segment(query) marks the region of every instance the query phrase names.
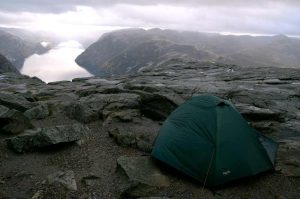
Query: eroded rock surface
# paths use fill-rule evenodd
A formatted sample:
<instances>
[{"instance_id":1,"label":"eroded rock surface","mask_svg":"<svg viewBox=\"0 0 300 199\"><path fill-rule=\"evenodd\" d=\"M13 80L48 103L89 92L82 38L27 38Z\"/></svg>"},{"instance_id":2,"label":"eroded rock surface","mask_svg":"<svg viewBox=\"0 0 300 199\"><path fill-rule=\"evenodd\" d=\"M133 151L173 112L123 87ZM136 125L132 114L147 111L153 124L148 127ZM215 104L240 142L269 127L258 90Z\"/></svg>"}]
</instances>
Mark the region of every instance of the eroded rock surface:
<instances>
[{"instance_id":1,"label":"eroded rock surface","mask_svg":"<svg viewBox=\"0 0 300 199\"><path fill-rule=\"evenodd\" d=\"M73 170L76 174L77 179L85 179L83 183L77 183L77 190L69 193L68 197L78 198L82 196L88 198L118 198L125 193L135 197L204 198L275 198L279 195L289 198L298 198L300 191L299 171L300 137L300 69L245 67L178 58L164 61L152 66L143 67L134 75L106 79L95 77L75 79L71 82L66 81L47 84L38 79L11 73L2 73L0 77L0 115L4 115L13 110L26 117L35 128L31 130L27 127L18 131L18 136L0 134L0 153L1 157L0 168L0 197L24 197L29 198L36 194L50 197L54 195L59 198L60 194L50 189L45 188L40 184L50 174L42 168L49 169L54 172L58 170ZM132 183L125 183L128 189L119 192L118 186L123 186L118 180L122 176L119 172L115 172L118 157L122 156L131 157L133 162L144 154L149 155L154 140L163 122L172 110L192 96L203 94L213 94L231 101L253 127L280 143L276 163L276 172L266 174L217 190L213 193L208 189L201 190L199 185L194 182L168 170L166 174L170 180L171 185L162 189L151 189L147 195L140 195L138 189L132 188ZM15 174L16 170L22 170L35 174L30 178L19 179ZM7 148L5 143L7 139L10 147L17 152L38 151L42 148L41 152L18 155ZM62 148L54 146L76 141L79 143ZM15 186L22 182L31 189L20 188L16 191ZM96 174L97 178L89 177L90 173ZM140 163L132 163L134 168ZM34 188L34 184L41 185ZM143 160L144 164L149 160ZM141 171L147 171L144 167Z\"/></svg>"},{"instance_id":2,"label":"eroded rock surface","mask_svg":"<svg viewBox=\"0 0 300 199\"><path fill-rule=\"evenodd\" d=\"M80 124L75 124L71 125L64 125L51 127L39 128L31 130L27 130L22 134L18 136L11 138L7 139L8 146L17 152L21 153L22 152L31 151L40 148L46 147L63 143L73 142L81 139L84 134L88 131L88 128Z\"/></svg>"},{"instance_id":3,"label":"eroded rock surface","mask_svg":"<svg viewBox=\"0 0 300 199\"><path fill-rule=\"evenodd\" d=\"M163 174L157 166L156 166L151 158L146 156L136 157L129 157L123 156L118 158L117 162L118 166L116 171L120 173L121 180L120 184L121 198L135 198L140 197L151 196L151 194L154 194L157 189L170 186L170 181L167 176Z\"/></svg>"},{"instance_id":4,"label":"eroded rock surface","mask_svg":"<svg viewBox=\"0 0 300 199\"><path fill-rule=\"evenodd\" d=\"M55 173L51 174L47 176L47 183L49 183L51 185L58 186L62 186L67 189L69 190L76 191L77 189L77 184L75 178L74 172L71 170L67 170L69 171L59 171Z\"/></svg>"}]
</instances>

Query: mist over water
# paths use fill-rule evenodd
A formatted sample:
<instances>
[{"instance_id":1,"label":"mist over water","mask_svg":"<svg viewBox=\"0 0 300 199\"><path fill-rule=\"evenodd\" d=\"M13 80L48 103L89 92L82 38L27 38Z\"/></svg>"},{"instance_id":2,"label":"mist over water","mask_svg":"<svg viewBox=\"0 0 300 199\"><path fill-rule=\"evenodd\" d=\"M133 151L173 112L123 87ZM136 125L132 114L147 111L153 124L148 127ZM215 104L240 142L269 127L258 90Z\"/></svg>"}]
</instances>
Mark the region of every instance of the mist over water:
<instances>
[{"instance_id":1,"label":"mist over water","mask_svg":"<svg viewBox=\"0 0 300 199\"><path fill-rule=\"evenodd\" d=\"M75 60L78 55L84 51L84 49L80 43L74 40L63 42L59 44L48 52L42 55L35 54L31 56L26 59L22 69L21 68L21 73L27 75L31 76L35 76L41 79L46 82L49 82L65 80L71 80L78 77L88 77L93 75L84 69L79 66L75 63Z\"/></svg>"}]
</instances>

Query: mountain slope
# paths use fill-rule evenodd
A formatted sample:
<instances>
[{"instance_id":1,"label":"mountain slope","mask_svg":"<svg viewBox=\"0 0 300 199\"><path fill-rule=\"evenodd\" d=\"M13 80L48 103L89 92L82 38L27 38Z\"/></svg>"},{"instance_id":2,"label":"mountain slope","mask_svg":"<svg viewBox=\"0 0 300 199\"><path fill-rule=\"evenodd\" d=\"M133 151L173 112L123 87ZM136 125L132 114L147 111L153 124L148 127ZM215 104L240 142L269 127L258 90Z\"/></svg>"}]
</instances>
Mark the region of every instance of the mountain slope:
<instances>
[{"instance_id":1,"label":"mountain slope","mask_svg":"<svg viewBox=\"0 0 300 199\"><path fill-rule=\"evenodd\" d=\"M2 55L0 53L0 73L7 72L12 72L19 73L17 69Z\"/></svg>"},{"instance_id":2,"label":"mountain slope","mask_svg":"<svg viewBox=\"0 0 300 199\"><path fill-rule=\"evenodd\" d=\"M133 73L142 67L161 61L163 57L167 59L171 56L186 56L203 61L210 61L247 66L260 66L291 67L296 68L300 67L300 40L282 35L253 37L254 36L241 36L223 35L212 33L205 33L182 31L154 29L147 30L139 29L127 29L104 34L99 40L86 49L82 54L77 57L76 62L93 74L98 75L120 75L129 73Z\"/></svg>"},{"instance_id":3,"label":"mountain slope","mask_svg":"<svg viewBox=\"0 0 300 199\"><path fill-rule=\"evenodd\" d=\"M38 43L37 43L26 41L16 36L5 31L0 31L0 54L4 55L17 69L21 69L23 65L25 58L29 57L31 55L36 53L40 54L45 52L48 50Z\"/></svg>"},{"instance_id":4,"label":"mountain slope","mask_svg":"<svg viewBox=\"0 0 300 199\"><path fill-rule=\"evenodd\" d=\"M151 64L160 62L164 58L174 56L188 56L203 60L214 60L218 57L210 52L198 49L194 46L188 45L183 43L175 42L168 38L166 35L153 33L154 30L150 31L146 31L142 29L130 29L110 33L103 35L97 42L93 44L84 52L76 58L77 64L84 67L90 72L97 75L119 75L136 72L140 68Z\"/></svg>"},{"instance_id":5,"label":"mountain slope","mask_svg":"<svg viewBox=\"0 0 300 199\"><path fill-rule=\"evenodd\" d=\"M228 57L234 64L241 65L248 65L269 66L290 67L295 68L300 67L300 40L296 39L292 39L282 35L278 35L270 38L268 43L265 42L264 45L259 46L245 49L228 55Z\"/></svg>"}]
</instances>

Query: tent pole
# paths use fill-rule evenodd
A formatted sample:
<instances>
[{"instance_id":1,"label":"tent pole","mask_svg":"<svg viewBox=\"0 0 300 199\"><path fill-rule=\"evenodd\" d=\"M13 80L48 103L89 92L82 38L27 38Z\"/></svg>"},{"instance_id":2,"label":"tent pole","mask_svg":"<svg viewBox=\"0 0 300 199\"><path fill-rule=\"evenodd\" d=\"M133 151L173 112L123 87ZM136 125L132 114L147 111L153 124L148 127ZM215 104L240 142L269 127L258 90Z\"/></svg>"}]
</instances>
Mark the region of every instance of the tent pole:
<instances>
[{"instance_id":1,"label":"tent pole","mask_svg":"<svg viewBox=\"0 0 300 199\"><path fill-rule=\"evenodd\" d=\"M214 155L215 149L215 147L212 151L212 153L209 165L206 175L203 185L201 192L201 196L202 195L205 187L208 176L212 165Z\"/></svg>"}]
</instances>

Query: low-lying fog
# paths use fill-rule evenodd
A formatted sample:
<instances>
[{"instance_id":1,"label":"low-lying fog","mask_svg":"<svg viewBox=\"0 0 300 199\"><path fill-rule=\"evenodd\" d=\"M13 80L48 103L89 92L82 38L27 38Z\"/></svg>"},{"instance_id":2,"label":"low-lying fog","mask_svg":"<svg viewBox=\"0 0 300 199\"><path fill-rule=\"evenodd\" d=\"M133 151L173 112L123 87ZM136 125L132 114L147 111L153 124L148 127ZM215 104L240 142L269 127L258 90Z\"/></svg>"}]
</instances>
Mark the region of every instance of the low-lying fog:
<instances>
[{"instance_id":1,"label":"low-lying fog","mask_svg":"<svg viewBox=\"0 0 300 199\"><path fill-rule=\"evenodd\" d=\"M83 45L76 41L72 40L70 41L62 42L52 49L46 53L41 55L34 54L26 59L22 69L21 68L21 73L27 75L31 76L35 76L41 79L46 82L49 82L65 80L71 80L77 77L87 77L92 75L84 69L77 65L74 61L78 55L84 51Z\"/></svg>"}]
</instances>

